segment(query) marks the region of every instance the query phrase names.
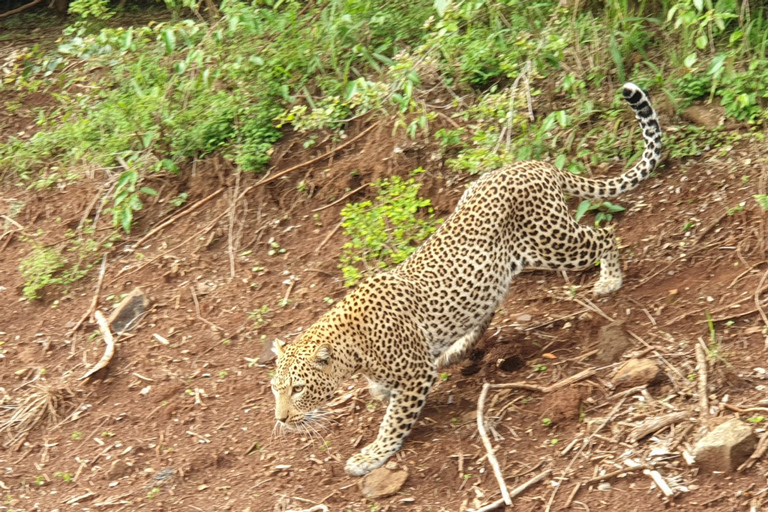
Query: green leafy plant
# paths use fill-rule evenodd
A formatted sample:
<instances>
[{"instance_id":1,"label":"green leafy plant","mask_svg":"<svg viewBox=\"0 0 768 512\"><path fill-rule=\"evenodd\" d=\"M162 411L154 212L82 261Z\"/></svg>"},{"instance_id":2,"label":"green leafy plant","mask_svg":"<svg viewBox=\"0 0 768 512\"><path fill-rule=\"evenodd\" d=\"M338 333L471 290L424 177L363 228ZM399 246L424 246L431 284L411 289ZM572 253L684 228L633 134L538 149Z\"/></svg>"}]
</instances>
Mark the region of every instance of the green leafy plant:
<instances>
[{"instance_id":1,"label":"green leafy plant","mask_svg":"<svg viewBox=\"0 0 768 512\"><path fill-rule=\"evenodd\" d=\"M757 194L753 196L753 197L758 204L764 211L768 211L768 194Z\"/></svg>"},{"instance_id":2,"label":"green leafy plant","mask_svg":"<svg viewBox=\"0 0 768 512\"><path fill-rule=\"evenodd\" d=\"M435 231L437 223L435 219L430 200L418 197L419 186L412 177L406 180L396 176L391 178L378 181L373 186L377 191L376 199L348 205L341 211L343 232L351 239L343 247L341 258L341 266L346 286L350 286L356 283L366 271L379 270L403 261L416 250L417 244L424 240Z\"/></svg>"},{"instance_id":3,"label":"green leafy plant","mask_svg":"<svg viewBox=\"0 0 768 512\"><path fill-rule=\"evenodd\" d=\"M584 200L579 203L574 217L577 222L589 211L597 211L595 218L595 225L599 226L602 221L609 222L613 217L613 213L625 211L625 207L606 201L595 203L588 200Z\"/></svg>"},{"instance_id":4,"label":"green leafy plant","mask_svg":"<svg viewBox=\"0 0 768 512\"><path fill-rule=\"evenodd\" d=\"M40 292L48 285L61 283L61 279L55 275L66 265L66 260L61 253L54 249L41 246L35 246L31 254L26 257L21 261L19 269L25 280L25 284L23 290L23 294L28 300L32 300L40 298Z\"/></svg>"},{"instance_id":5,"label":"green leafy plant","mask_svg":"<svg viewBox=\"0 0 768 512\"><path fill-rule=\"evenodd\" d=\"M64 472L55 472L54 475L56 477L62 478L65 482L69 483L73 481L73 475L72 473Z\"/></svg>"},{"instance_id":6,"label":"green leafy plant","mask_svg":"<svg viewBox=\"0 0 768 512\"><path fill-rule=\"evenodd\" d=\"M141 187L138 191L139 172L134 169L130 169L123 172L118 179L113 200L113 205L108 211L113 216L113 225L116 227L121 227L126 233L130 233L135 211L139 211L143 208L143 204L139 196L139 192L154 196L158 195L156 191L148 187Z\"/></svg>"}]
</instances>

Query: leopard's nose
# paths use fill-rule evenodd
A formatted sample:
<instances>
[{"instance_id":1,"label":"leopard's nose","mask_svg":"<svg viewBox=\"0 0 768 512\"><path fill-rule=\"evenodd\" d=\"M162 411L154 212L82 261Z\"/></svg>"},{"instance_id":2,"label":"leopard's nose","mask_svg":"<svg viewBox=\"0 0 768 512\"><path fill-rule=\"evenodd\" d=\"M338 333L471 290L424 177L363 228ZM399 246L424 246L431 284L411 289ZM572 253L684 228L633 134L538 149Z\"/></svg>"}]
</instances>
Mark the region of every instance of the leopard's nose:
<instances>
[{"instance_id":1,"label":"leopard's nose","mask_svg":"<svg viewBox=\"0 0 768 512\"><path fill-rule=\"evenodd\" d=\"M288 415L281 417L283 418L276 416L277 421L281 423L286 423L287 419L288 419Z\"/></svg>"}]
</instances>

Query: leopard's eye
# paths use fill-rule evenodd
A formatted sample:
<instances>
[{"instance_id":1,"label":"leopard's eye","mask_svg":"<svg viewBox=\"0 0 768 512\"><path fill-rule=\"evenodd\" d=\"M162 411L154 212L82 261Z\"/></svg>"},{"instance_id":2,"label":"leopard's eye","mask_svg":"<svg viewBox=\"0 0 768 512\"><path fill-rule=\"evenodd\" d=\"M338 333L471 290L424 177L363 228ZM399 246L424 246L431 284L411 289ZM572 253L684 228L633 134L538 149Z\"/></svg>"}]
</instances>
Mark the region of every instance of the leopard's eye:
<instances>
[{"instance_id":1,"label":"leopard's eye","mask_svg":"<svg viewBox=\"0 0 768 512\"><path fill-rule=\"evenodd\" d=\"M293 393L296 394L297 394L303 391L304 390L304 386L302 385L298 385L293 387Z\"/></svg>"}]
</instances>

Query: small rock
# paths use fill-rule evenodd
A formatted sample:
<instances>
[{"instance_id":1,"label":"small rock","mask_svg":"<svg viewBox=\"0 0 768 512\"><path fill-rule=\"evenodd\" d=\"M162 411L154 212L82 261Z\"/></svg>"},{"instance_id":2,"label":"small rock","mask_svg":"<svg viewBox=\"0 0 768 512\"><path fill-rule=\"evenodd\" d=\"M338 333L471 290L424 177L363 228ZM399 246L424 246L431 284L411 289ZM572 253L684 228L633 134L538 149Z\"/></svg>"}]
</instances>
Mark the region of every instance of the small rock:
<instances>
[{"instance_id":1,"label":"small rock","mask_svg":"<svg viewBox=\"0 0 768 512\"><path fill-rule=\"evenodd\" d=\"M612 383L617 387L630 387L639 386L652 383L659 377L660 369L656 362L651 359L631 359L621 367L613 378Z\"/></svg>"},{"instance_id":2,"label":"small rock","mask_svg":"<svg viewBox=\"0 0 768 512\"><path fill-rule=\"evenodd\" d=\"M598 485L597 488L600 491L610 491L612 488L611 484L607 482L603 482Z\"/></svg>"},{"instance_id":3,"label":"small rock","mask_svg":"<svg viewBox=\"0 0 768 512\"><path fill-rule=\"evenodd\" d=\"M757 443L757 438L750 426L735 417L715 428L696 443L693 454L697 464L703 471L735 471L753 452Z\"/></svg>"},{"instance_id":4,"label":"small rock","mask_svg":"<svg viewBox=\"0 0 768 512\"><path fill-rule=\"evenodd\" d=\"M531 321L533 317L529 314L519 314L521 315L517 315L516 320L519 323L527 323Z\"/></svg>"},{"instance_id":5,"label":"small rock","mask_svg":"<svg viewBox=\"0 0 768 512\"><path fill-rule=\"evenodd\" d=\"M408 477L408 471L399 468L395 463L390 462L386 465L373 471L360 480L360 487L364 497L373 499L391 496L398 492L401 489Z\"/></svg>"},{"instance_id":6,"label":"small rock","mask_svg":"<svg viewBox=\"0 0 768 512\"><path fill-rule=\"evenodd\" d=\"M122 459L118 459L113 461L109 469L106 474L107 480L117 480L129 474L133 471L133 467L129 465Z\"/></svg>"},{"instance_id":7,"label":"small rock","mask_svg":"<svg viewBox=\"0 0 768 512\"><path fill-rule=\"evenodd\" d=\"M149 300L141 289L137 287L122 300L111 314L108 320L111 329L114 335L129 331L135 327L139 319L146 311L150 304Z\"/></svg>"},{"instance_id":8,"label":"small rock","mask_svg":"<svg viewBox=\"0 0 768 512\"><path fill-rule=\"evenodd\" d=\"M598 336L598 352L596 356L597 362L601 364L610 364L619 361L623 353L632 346L625 332L623 322L613 322L600 328Z\"/></svg>"}]
</instances>

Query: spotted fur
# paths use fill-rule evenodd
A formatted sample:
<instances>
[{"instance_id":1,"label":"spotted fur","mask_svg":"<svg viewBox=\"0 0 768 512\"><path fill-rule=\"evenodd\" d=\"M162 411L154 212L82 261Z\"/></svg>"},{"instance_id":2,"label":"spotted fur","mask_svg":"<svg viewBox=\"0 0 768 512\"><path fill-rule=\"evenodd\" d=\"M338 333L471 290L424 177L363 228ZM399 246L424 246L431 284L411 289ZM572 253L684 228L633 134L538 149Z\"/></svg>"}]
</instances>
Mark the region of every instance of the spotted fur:
<instances>
[{"instance_id":1,"label":"spotted fur","mask_svg":"<svg viewBox=\"0 0 768 512\"><path fill-rule=\"evenodd\" d=\"M640 161L616 179L590 179L561 171L546 162L519 162L483 175L465 191L454 212L420 248L394 270L368 278L312 326L296 342L283 348L278 344L277 368L271 385L276 399L276 417L279 425L298 428L306 424L313 412L330 399L341 382L360 372L370 380L373 394L390 400L376 440L348 460L345 470L352 475L363 475L384 464L400 447L417 419L437 375L436 368L462 357L485 332L513 277L527 267L561 270L586 269L600 261L600 277L594 286L595 294L605 294L619 289L623 283L615 238L605 231L576 223L568 211L563 194L598 200L612 197L634 188L655 169L661 154L661 128L646 93L630 82L623 87L623 95L635 113L643 132L646 148Z\"/></svg>"}]
</instances>

